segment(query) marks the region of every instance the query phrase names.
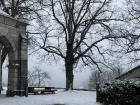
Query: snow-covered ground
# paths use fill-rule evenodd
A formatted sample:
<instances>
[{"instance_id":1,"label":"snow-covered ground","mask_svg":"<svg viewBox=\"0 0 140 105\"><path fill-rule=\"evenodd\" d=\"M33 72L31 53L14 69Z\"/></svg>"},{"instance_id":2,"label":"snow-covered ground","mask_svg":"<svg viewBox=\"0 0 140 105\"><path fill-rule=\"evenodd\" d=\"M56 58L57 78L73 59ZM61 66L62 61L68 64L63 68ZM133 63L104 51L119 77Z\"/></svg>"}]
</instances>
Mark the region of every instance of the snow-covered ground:
<instances>
[{"instance_id":1,"label":"snow-covered ground","mask_svg":"<svg viewBox=\"0 0 140 105\"><path fill-rule=\"evenodd\" d=\"M96 92L90 91L72 91L64 92L66 91L61 91L56 94L44 95L29 95L29 97L17 97L19 96L11 97L6 97L4 94L0 95L0 105L101 105L98 103L96 103Z\"/></svg>"}]
</instances>

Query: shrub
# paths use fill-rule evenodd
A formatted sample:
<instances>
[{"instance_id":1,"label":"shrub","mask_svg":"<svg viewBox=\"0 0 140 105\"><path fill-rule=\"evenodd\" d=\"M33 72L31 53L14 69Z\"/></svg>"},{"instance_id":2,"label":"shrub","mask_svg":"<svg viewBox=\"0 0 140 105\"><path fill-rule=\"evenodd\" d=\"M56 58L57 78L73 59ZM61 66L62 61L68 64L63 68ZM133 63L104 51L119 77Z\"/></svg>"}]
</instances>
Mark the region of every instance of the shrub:
<instances>
[{"instance_id":1,"label":"shrub","mask_svg":"<svg viewBox=\"0 0 140 105\"><path fill-rule=\"evenodd\" d=\"M106 105L140 105L140 79L133 79L129 80L125 80L123 81L117 80L113 82L109 83L107 83L103 86L99 86L99 88L97 90L97 101L105 104Z\"/></svg>"}]
</instances>

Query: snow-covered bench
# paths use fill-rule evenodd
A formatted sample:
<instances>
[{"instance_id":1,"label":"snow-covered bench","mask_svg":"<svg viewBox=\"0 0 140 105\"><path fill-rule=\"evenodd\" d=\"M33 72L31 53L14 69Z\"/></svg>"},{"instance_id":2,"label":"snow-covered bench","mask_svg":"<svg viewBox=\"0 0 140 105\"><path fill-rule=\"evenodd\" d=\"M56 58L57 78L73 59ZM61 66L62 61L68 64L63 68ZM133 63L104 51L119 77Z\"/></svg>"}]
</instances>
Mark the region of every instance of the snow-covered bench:
<instances>
[{"instance_id":1,"label":"snow-covered bench","mask_svg":"<svg viewBox=\"0 0 140 105\"><path fill-rule=\"evenodd\" d=\"M32 93L36 95L37 94L43 94L47 93L54 94L56 92L54 91L58 91L53 87L28 87L28 93Z\"/></svg>"}]
</instances>

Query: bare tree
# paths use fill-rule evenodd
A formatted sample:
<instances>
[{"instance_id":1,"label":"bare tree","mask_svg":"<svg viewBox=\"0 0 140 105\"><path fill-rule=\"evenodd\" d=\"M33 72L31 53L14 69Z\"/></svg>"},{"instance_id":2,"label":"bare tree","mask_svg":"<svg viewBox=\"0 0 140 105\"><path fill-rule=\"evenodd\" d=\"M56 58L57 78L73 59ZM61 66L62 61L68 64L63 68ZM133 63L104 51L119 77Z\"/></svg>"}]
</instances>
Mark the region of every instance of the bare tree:
<instances>
[{"instance_id":1,"label":"bare tree","mask_svg":"<svg viewBox=\"0 0 140 105\"><path fill-rule=\"evenodd\" d=\"M139 9L140 5L140 1L138 0L126 0L127 6L128 16L127 20L129 21L128 23L131 28L127 29L126 28L126 33L129 34L135 35L136 36L132 38L134 39L131 39L129 43L127 45L127 50L126 52L128 53L140 51L139 45L139 41L140 35L138 31L139 31L140 23L140 7ZM132 24L134 25L131 25Z\"/></svg>"},{"instance_id":2,"label":"bare tree","mask_svg":"<svg viewBox=\"0 0 140 105\"><path fill-rule=\"evenodd\" d=\"M33 17L35 18L34 14L38 15L38 11L42 10L42 8L40 4L41 0L0 0L0 8L5 12L11 16L15 18L22 18L20 17L28 19L30 18L31 20L31 16L33 19Z\"/></svg>"},{"instance_id":3,"label":"bare tree","mask_svg":"<svg viewBox=\"0 0 140 105\"><path fill-rule=\"evenodd\" d=\"M119 36L119 35L113 33L113 30L111 26L116 22L119 21L123 21L120 19L116 18L116 15L114 15L114 11L112 11L111 6L111 0L80 0L82 1L76 0L49 0L46 2L42 2L42 6L43 4L46 9L48 16L43 18L45 19L45 20L41 22L45 24L40 24L40 30L42 33L38 38L38 39L34 41L39 48L44 50L48 56L52 54L52 56L56 55L60 57L64 60L65 64L66 76L66 90L72 89L73 87L73 80L74 76L73 71L75 66L80 63L78 62L83 62L85 66L86 65L92 64L96 65L99 70L100 70L99 64L106 66L108 66L101 63L105 60L104 56L104 52L100 49L103 47L99 45L108 39L121 38L125 38L128 36L124 35ZM102 56L98 59L103 59L101 60L97 60L95 59L96 55Z\"/></svg>"},{"instance_id":4,"label":"bare tree","mask_svg":"<svg viewBox=\"0 0 140 105\"><path fill-rule=\"evenodd\" d=\"M115 80L115 78L121 75L123 70L122 71L122 67L120 65L112 67L112 70L107 70L107 67L106 70L104 67L103 69L105 70L101 70L104 71L102 73L97 70L92 72L91 77L90 75L88 87L90 89L96 89L96 85L98 82L101 86L102 85L105 83L110 82L114 80Z\"/></svg>"},{"instance_id":5,"label":"bare tree","mask_svg":"<svg viewBox=\"0 0 140 105\"><path fill-rule=\"evenodd\" d=\"M96 89L96 83L99 83L100 79L99 81L100 77L100 74L102 74L98 71L96 71L92 72L92 73L89 80L88 87L90 89Z\"/></svg>"},{"instance_id":6,"label":"bare tree","mask_svg":"<svg viewBox=\"0 0 140 105\"><path fill-rule=\"evenodd\" d=\"M114 51L122 54L123 53L125 57L126 55L128 60L129 58L129 65L134 65L139 62L140 58L139 59L140 52L139 54L140 48L140 36L139 32L140 26L140 1L138 0L124 0L127 2L125 2L127 6L126 6L127 8L123 7L125 8L124 18L127 24L123 26L123 29L121 28L120 27L119 32L120 34L130 36L127 41L123 40L118 40L114 42L113 42L115 47L113 48L117 48L117 47L121 48L118 50L118 49L116 50L114 49Z\"/></svg>"},{"instance_id":7,"label":"bare tree","mask_svg":"<svg viewBox=\"0 0 140 105\"><path fill-rule=\"evenodd\" d=\"M41 86L45 86L48 81L50 78L48 74L49 73L45 71L45 72L40 69L39 67L34 67L35 70L31 71L28 72L28 82L29 86L39 86L37 87Z\"/></svg>"}]
</instances>

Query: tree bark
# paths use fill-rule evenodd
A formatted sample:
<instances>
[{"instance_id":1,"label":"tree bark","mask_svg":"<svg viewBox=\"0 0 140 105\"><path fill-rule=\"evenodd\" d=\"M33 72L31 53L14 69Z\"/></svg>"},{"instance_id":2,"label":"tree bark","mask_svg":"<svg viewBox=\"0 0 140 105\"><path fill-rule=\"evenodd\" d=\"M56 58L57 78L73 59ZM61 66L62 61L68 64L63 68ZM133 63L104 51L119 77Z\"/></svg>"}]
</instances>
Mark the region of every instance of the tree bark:
<instances>
[{"instance_id":1,"label":"tree bark","mask_svg":"<svg viewBox=\"0 0 140 105\"><path fill-rule=\"evenodd\" d=\"M65 64L66 76L66 90L72 90L73 88L73 82L74 76L73 71L74 59L73 52L73 48L71 44L68 44L67 47L67 51L65 60Z\"/></svg>"},{"instance_id":2,"label":"tree bark","mask_svg":"<svg viewBox=\"0 0 140 105\"><path fill-rule=\"evenodd\" d=\"M73 88L73 81L74 77L73 72L73 63L72 65L71 61L67 61L65 64L66 72L66 90L72 90Z\"/></svg>"}]
</instances>

